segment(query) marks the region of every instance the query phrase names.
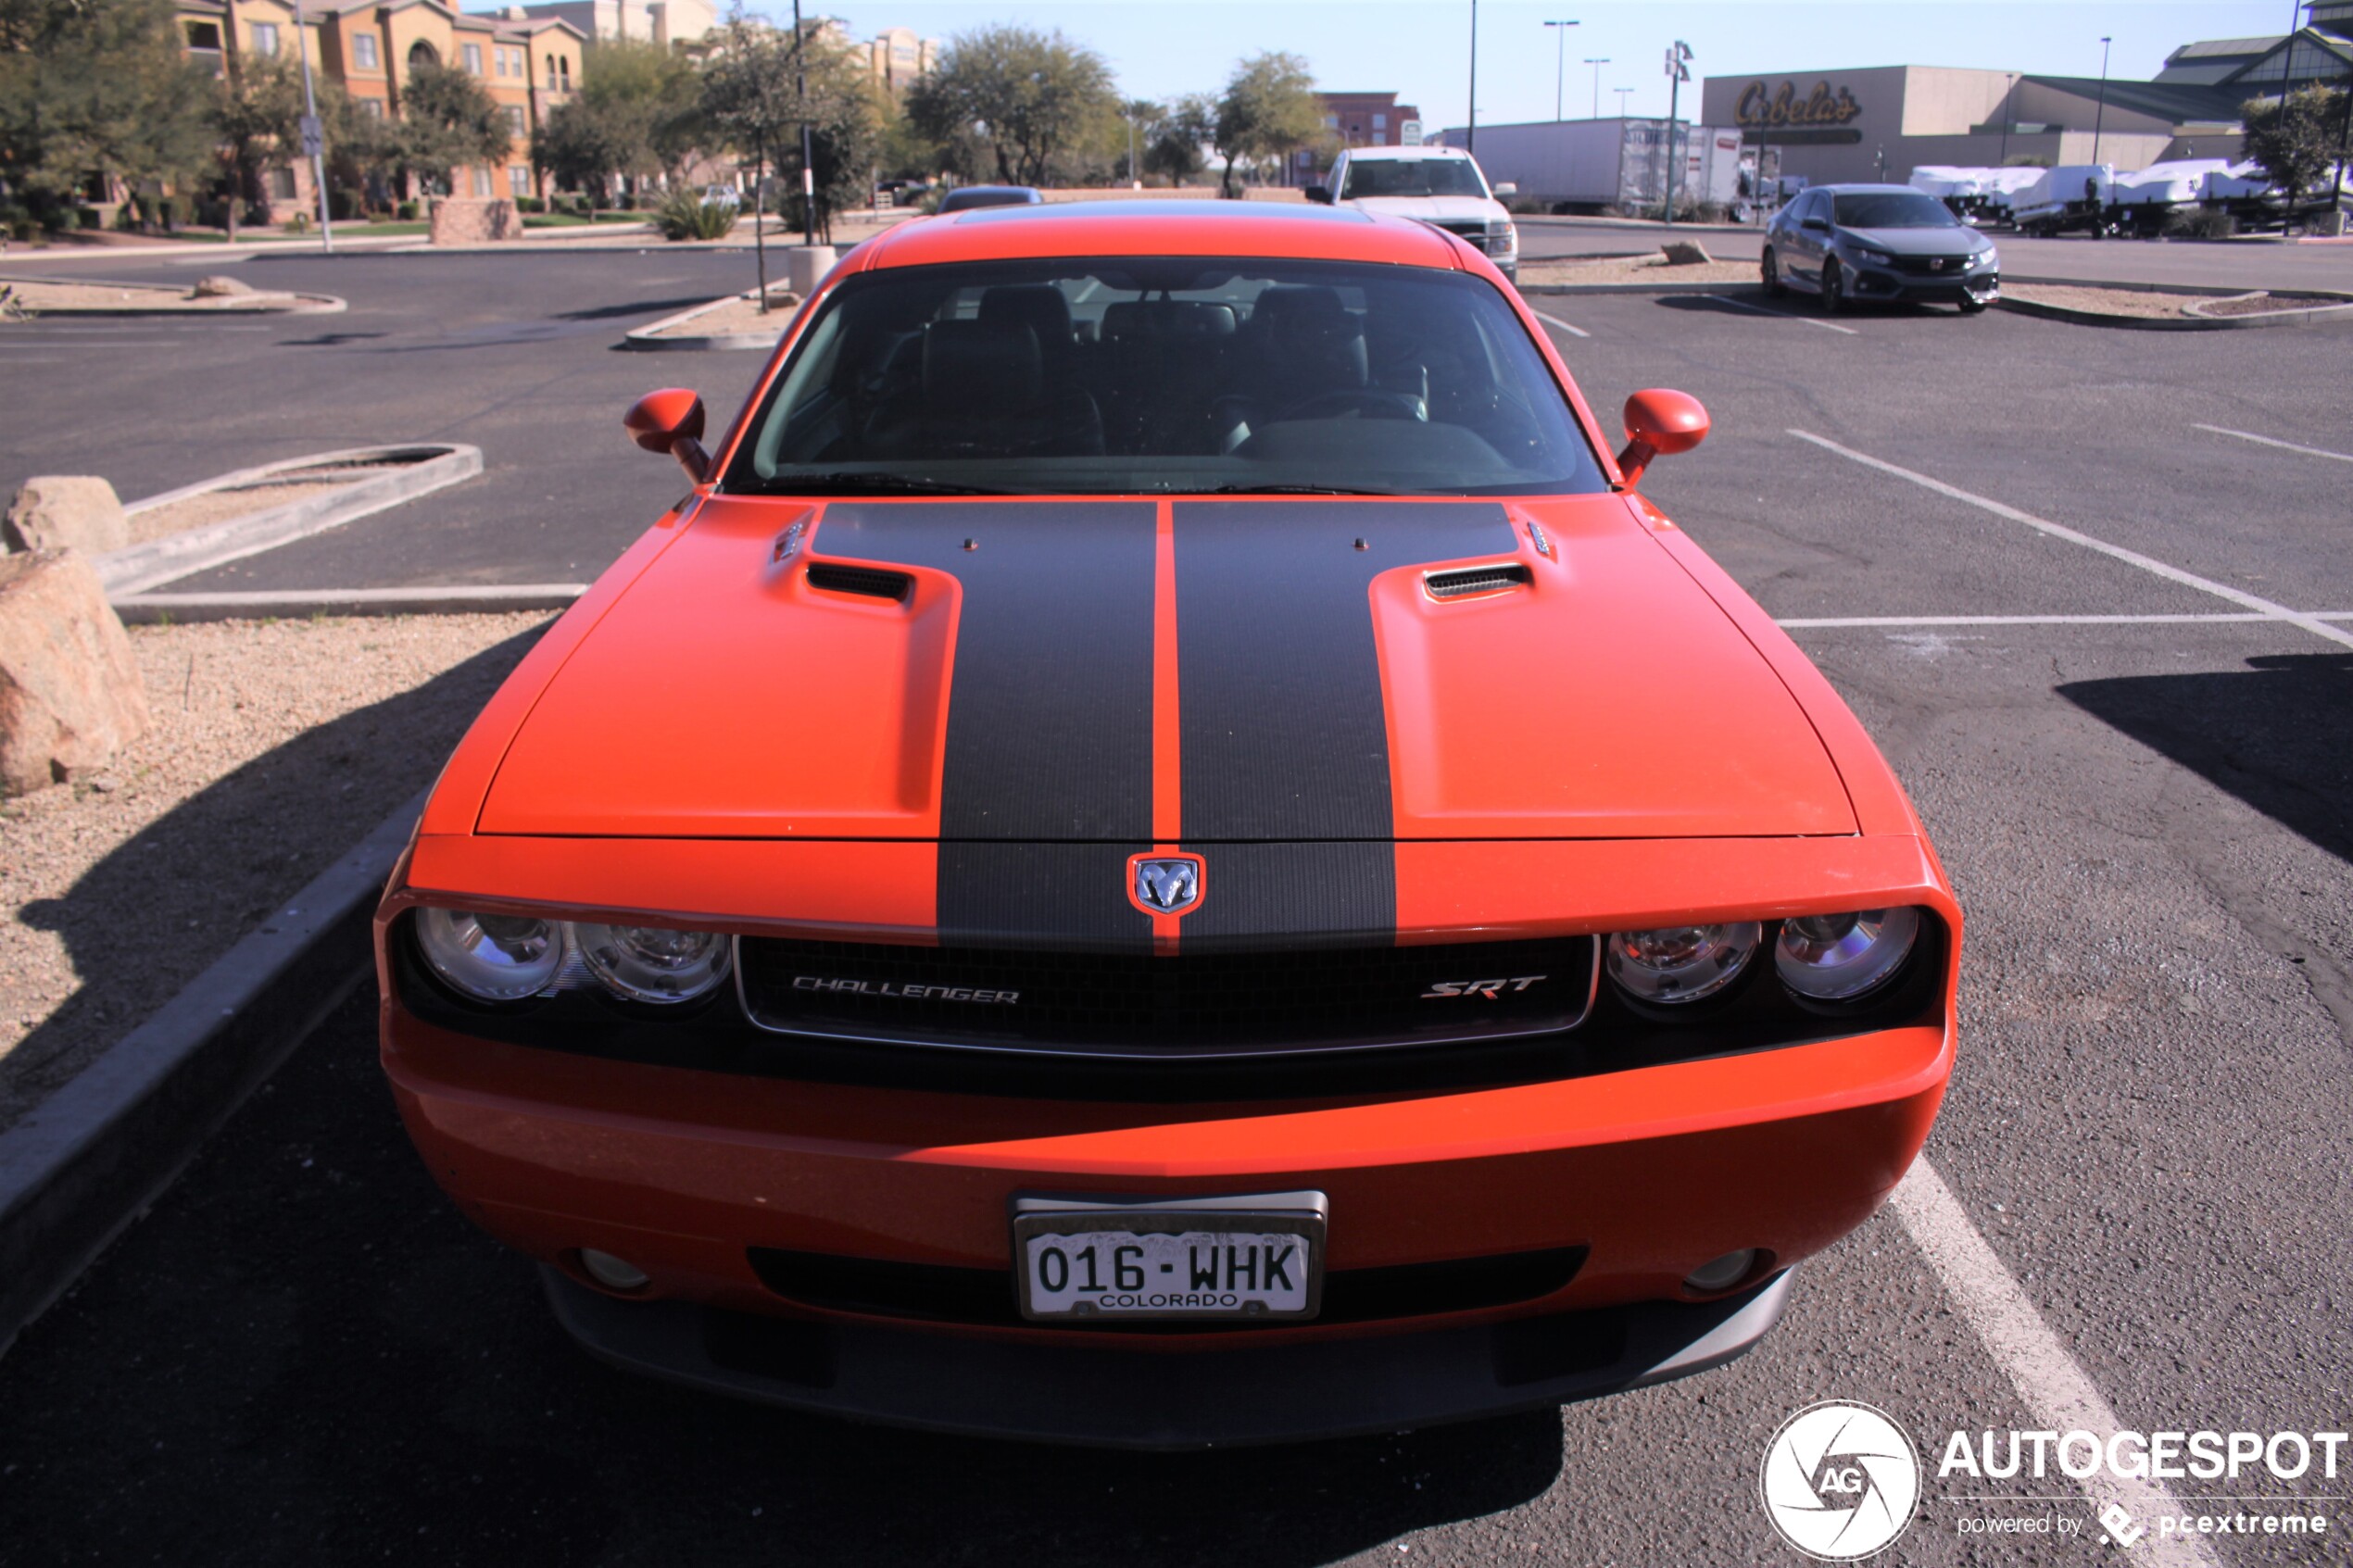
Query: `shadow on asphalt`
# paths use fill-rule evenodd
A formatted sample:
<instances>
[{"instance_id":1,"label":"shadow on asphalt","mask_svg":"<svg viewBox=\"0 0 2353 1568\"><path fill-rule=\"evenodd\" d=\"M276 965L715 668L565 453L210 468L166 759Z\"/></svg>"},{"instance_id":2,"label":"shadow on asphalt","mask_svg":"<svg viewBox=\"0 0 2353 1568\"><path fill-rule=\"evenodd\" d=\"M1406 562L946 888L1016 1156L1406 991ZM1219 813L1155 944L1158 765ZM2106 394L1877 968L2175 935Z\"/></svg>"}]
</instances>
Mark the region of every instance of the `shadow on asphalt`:
<instances>
[{"instance_id":1,"label":"shadow on asphalt","mask_svg":"<svg viewBox=\"0 0 2353 1568\"><path fill-rule=\"evenodd\" d=\"M611 1372L578 1350L547 1316L531 1267L476 1231L434 1185L401 1131L375 1059L372 987L337 1011L219 1135L155 1210L0 1361L0 1541L39 1561L512 1562L1087 1563L1248 1563L1253 1568L1305 1568L1378 1546L1401 1533L1518 1506L1552 1486L1562 1469L1562 1423L1553 1411L1426 1433L1278 1449L1147 1456L894 1433L722 1400Z\"/></svg>"},{"instance_id":2,"label":"shadow on asphalt","mask_svg":"<svg viewBox=\"0 0 2353 1568\"><path fill-rule=\"evenodd\" d=\"M2338 858L2353 861L2353 655L2271 655L2248 659L2246 671L2122 678L2064 684L2056 690L2083 709L2196 773Z\"/></svg>"},{"instance_id":3,"label":"shadow on asphalt","mask_svg":"<svg viewBox=\"0 0 2353 1568\"><path fill-rule=\"evenodd\" d=\"M44 1093L71 1074L90 1054L127 1032L434 776L469 723L539 634L536 628L476 655L419 686L303 733L182 801L89 869L64 897L29 902L20 915L25 925L60 935L81 983L74 995L0 1060L0 1095L25 1088ZM193 651L184 681L170 680L148 694L157 709L183 701L183 692L213 681L200 646ZM170 887L178 915L168 925L157 916L157 890Z\"/></svg>"},{"instance_id":4,"label":"shadow on asphalt","mask_svg":"<svg viewBox=\"0 0 2353 1568\"><path fill-rule=\"evenodd\" d=\"M1668 310L1756 319L1759 310L1803 319L1845 320L1884 319L1964 319L1958 310L1922 304L1875 300L1852 302L1842 318L1824 317L1818 295L1793 294L1769 297L1756 282L1726 284L1713 294L1660 295L1652 302Z\"/></svg>"},{"instance_id":5,"label":"shadow on asphalt","mask_svg":"<svg viewBox=\"0 0 2353 1568\"><path fill-rule=\"evenodd\" d=\"M708 294L667 299L620 303L551 314L552 319L560 320L590 321L681 310L698 305L711 303L714 295Z\"/></svg>"}]
</instances>

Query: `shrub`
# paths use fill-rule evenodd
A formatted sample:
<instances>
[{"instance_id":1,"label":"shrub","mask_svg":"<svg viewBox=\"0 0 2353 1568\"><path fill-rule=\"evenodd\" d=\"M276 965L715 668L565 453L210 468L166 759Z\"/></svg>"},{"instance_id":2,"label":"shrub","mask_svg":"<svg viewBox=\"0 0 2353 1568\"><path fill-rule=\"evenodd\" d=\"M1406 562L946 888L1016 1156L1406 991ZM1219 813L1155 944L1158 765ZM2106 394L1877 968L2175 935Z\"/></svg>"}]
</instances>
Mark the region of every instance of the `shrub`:
<instances>
[{"instance_id":1,"label":"shrub","mask_svg":"<svg viewBox=\"0 0 2353 1568\"><path fill-rule=\"evenodd\" d=\"M730 232L736 220L736 207L704 202L694 192L683 190L673 193L655 212L654 220L667 241L717 240Z\"/></svg>"},{"instance_id":2,"label":"shrub","mask_svg":"<svg viewBox=\"0 0 2353 1568\"><path fill-rule=\"evenodd\" d=\"M396 220L403 222L417 221L420 217L420 204L412 199L399 202L396 210Z\"/></svg>"},{"instance_id":3,"label":"shrub","mask_svg":"<svg viewBox=\"0 0 2353 1568\"><path fill-rule=\"evenodd\" d=\"M520 195L513 198L515 206L519 213L529 214L539 214L546 210L546 204L540 198L525 195Z\"/></svg>"}]
</instances>

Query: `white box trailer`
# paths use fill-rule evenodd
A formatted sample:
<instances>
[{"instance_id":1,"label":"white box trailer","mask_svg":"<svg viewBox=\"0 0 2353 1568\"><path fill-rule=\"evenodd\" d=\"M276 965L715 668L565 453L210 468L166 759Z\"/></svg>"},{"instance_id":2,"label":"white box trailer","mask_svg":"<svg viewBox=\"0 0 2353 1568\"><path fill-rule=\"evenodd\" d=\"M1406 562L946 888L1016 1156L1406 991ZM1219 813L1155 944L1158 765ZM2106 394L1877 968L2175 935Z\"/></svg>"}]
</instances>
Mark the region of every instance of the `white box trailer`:
<instances>
[{"instance_id":1,"label":"white box trailer","mask_svg":"<svg viewBox=\"0 0 2353 1568\"><path fill-rule=\"evenodd\" d=\"M1448 129L1446 145L1470 146L1491 182L1513 182L1518 198L1566 209L1616 207L1630 212L1657 207L1665 198L1669 171L1669 130L1665 119L1627 118L1478 126L1474 146L1462 128ZM1673 172L1678 201L1730 204L1739 198L1741 133L1736 130L1677 124L1681 167Z\"/></svg>"}]
</instances>

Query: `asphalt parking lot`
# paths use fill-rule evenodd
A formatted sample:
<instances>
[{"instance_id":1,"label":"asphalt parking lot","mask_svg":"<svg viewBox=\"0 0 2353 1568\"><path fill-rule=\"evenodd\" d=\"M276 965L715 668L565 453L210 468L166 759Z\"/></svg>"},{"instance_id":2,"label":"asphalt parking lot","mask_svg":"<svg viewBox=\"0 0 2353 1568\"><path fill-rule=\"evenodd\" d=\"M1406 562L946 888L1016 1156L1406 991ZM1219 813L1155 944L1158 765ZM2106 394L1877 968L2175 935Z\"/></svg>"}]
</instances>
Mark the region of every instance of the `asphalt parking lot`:
<instances>
[{"instance_id":1,"label":"asphalt parking lot","mask_svg":"<svg viewBox=\"0 0 2353 1568\"><path fill-rule=\"evenodd\" d=\"M1155 1457L1051 1450L881 1432L707 1400L614 1374L574 1351L541 1308L531 1273L461 1222L416 1165L373 1063L371 997L344 1007L86 1279L0 1361L0 1562L1053 1562L1793 1563L1756 1504L1757 1461L1784 1417L1823 1398L1875 1403L1930 1449L1923 1512L1886 1562L2091 1562L2120 1554L2099 1537L1962 1535L1987 1512L2089 1517L2071 1482L1940 1482L1932 1460L1948 1432L2071 1425L2087 1394L2129 1430L2346 1431L2353 1400L2353 331L2160 334L1920 310L1820 316L1730 295L1538 298L1604 424L1637 387L1679 386L1714 415L1706 445L1654 466L1642 486L1786 625L1859 712L1912 792L1968 910L1960 1065L1928 1160L1949 1201L1893 1208L1800 1272L1790 1313L1756 1352L1718 1374L1551 1414L1301 1449ZM436 546L492 581L592 573L678 486L612 428L635 390L698 378L724 414L754 357L639 358L606 347L630 319L711 286L684 258L657 256L515 283L436 326L409 300L367 303L375 259L333 263L353 313L270 332L383 331L377 362L433 369L391 373L371 438L477 439L494 461ZM344 443L371 407L360 339L311 359L258 334L250 350L174 342L149 351L143 375L177 399L145 415L147 472L217 448L222 467ZM2343 1561L2353 1483L2313 1476L2175 1491L2185 1509L2264 1507L2289 1494L2331 1515L2335 1539L2216 1538L2132 1555L2216 1564ZM40 442L127 429L96 391L68 387L28 415ZM1705 692L1676 693L1673 648L1626 648L1621 676L1657 684L1704 722ZM7 476L57 465L21 432L0 453ZM289 398L258 408L245 396L288 364L308 364ZM254 572L324 572L322 535ZM596 330L542 329L560 287ZM473 345L396 354L436 331Z\"/></svg>"}]
</instances>

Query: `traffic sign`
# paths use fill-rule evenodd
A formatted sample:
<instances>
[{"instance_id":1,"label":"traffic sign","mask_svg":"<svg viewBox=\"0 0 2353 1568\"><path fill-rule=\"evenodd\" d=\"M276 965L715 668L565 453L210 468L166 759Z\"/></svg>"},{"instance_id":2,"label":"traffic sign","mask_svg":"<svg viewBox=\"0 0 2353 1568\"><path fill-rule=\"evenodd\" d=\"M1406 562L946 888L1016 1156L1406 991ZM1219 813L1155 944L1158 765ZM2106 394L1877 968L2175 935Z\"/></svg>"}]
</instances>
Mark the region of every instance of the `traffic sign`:
<instances>
[{"instance_id":1,"label":"traffic sign","mask_svg":"<svg viewBox=\"0 0 2353 1568\"><path fill-rule=\"evenodd\" d=\"M298 128L300 151L305 157L317 157L323 154L323 127L321 119L315 115L307 114L299 118Z\"/></svg>"}]
</instances>

